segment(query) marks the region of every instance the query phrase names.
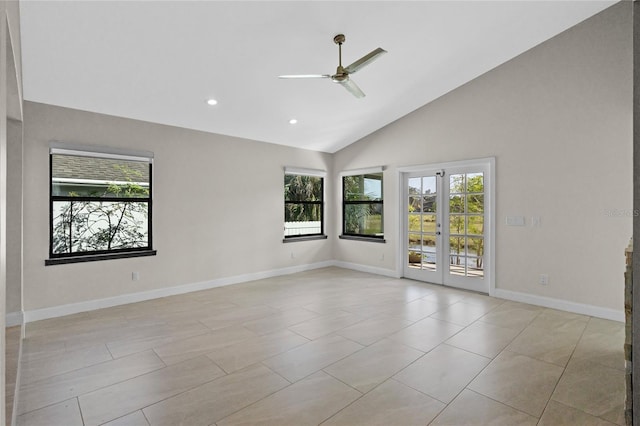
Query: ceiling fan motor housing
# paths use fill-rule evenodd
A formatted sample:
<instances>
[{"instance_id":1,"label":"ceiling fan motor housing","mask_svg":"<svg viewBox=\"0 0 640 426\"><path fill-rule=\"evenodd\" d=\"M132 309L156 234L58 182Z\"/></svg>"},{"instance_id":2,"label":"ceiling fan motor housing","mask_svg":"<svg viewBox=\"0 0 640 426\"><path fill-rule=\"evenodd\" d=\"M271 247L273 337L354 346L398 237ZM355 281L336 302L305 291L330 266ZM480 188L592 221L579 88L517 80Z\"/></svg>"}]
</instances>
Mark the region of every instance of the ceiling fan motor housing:
<instances>
[{"instance_id":1,"label":"ceiling fan motor housing","mask_svg":"<svg viewBox=\"0 0 640 426\"><path fill-rule=\"evenodd\" d=\"M349 74L348 73L342 66L338 66L338 67L335 74L331 77L332 82L340 83L348 79L349 78Z\"/></svg>"}]
</instances>

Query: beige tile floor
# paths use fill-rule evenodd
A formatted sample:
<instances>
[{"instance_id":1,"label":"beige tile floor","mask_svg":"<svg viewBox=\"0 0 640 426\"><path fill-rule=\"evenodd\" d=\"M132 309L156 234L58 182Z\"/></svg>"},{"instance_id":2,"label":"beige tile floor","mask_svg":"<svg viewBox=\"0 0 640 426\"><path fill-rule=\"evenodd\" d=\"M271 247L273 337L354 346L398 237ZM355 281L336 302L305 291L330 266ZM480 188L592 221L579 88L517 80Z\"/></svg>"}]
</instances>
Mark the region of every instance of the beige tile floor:
<instances>
[{"instance_id":1,"label":"beige tile floor","mask_svg":"<svg viewBox=\"0 0 640 426\"><path fill-rule=\"evenodd\" d=\"M5 423L10 426L13 413L13 409L18 367L21 328L19 325L5 328L5 415Z\"/></svg>"},{"instance_id":2,"label":"beige tile floor","mask_svg":"<svg viewBox=\"0 0 640 426\"><path fill-rule=\"evenodd\" d=\"M34 426L105 425L338 425L622 425L624 397L623 324L509 301L408 280L399 280L335 268L319 270L95 311L28 324L21 363L22 382L18 400L18 424Z\"/></svg>"}]
</instances>

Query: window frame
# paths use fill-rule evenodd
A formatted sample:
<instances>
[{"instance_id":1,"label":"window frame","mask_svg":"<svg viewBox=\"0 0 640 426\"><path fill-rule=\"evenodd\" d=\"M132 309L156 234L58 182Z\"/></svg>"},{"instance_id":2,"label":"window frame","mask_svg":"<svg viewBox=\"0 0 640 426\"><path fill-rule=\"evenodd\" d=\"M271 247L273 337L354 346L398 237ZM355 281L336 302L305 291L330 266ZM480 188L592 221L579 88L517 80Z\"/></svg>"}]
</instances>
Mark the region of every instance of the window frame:
<instances>
[{"instance_id":1,"label":"window frame","mask_svg":"<svg viewBox=\"0 0 640 426\"><path fill-rule=\"evenodd\" d=\"M289 204L320 205L320 233L289 235L283 235L283 243L287 243L297 241L301 241L323 239L328 239L325 230L325 190L326 172L321 170L297 168L291 167L285 167L284 169L283 182L283 186L286 175L315 177L320 179L320 193L321 199L318 201L302 201L298 200L294 201L287 201L285 198L283 204L284 212L286 212L286 206ZM285 216L283 219L286 222ZM283 224L283 231L284 229L284 222Z\"/></svg>"},{"instance_id":2,"label":"window frame","mask_svg":"<svg viewBox=\"0 0 640 426\"><path fill-rule=\"evenodd\" d=\"M52 143L49 152L49 258L45 260L45 266L53 265L125 258L157 255L157 251L153 249L153 153L147 152L141 152L127 151L101 147L85 147L71 146L66 144ZM143 247L122 248L107 250L99 250L76 252L54 253L54 202L91 202L97 200L106 202L147 203L147 245ZM103 197L54 195L53 155L61 155L140 162L148 164L149 182L149 197Z\"/></svg>"},{"instance_id":3,"label":"window frame","mask_svg":"<svg viewBox=\"0 0 640 426\"><path fill-rule=\"evenodd\" d=\"M361 169L343 172L340 174L342 191L342 231L338 238L342 239L356 240L382 243L386 243L384 235L384 167L375 167L373 168ZM380 205L382 235L375 235L359 233L354 233L346 232L346 214L347 206L352 205L370 205L375 204ZM360 176L365 177L372 174L380 174L381 192L380 200L347 200L345 196L346 195L345 184L345 179L349 177Z\"/></svg>"}]
</instances>

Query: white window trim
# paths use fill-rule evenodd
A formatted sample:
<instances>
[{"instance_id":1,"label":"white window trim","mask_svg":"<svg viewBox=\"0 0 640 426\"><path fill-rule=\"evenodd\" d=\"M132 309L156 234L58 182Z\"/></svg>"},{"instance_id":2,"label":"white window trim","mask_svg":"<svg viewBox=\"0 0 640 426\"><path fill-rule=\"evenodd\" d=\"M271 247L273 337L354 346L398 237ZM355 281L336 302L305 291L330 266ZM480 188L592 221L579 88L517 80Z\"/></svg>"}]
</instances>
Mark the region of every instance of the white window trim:
<instances>
[{"instance_id":1,"label":"white window trim","mask_svg":"<svg viewBox=\"0 0 640 426\"><path fill-rule=\"evenodd\" d=\"M347 176L364 175L366 174L381 173L384 171L385 167L383 166L379 166L375 167L365 168L359 169L355 169L341 172L340 174L340 178Z\"/></svg>"},{"instance_id":2,"label":"white window trim","mask_svg":"<svg viewBox=\"0 0 640 426\"><path fill-rule=\"evenodd\" d=\"M97 146L87 146L55 141L49 143L50 150L50 154L68 155L121 160L153 163L154 156L153 152L147 151L137 151L121 149L111 147Z\"/></svg>"},{"instance_id":3,"label":"white window trim","mask_svg":"<svg viewBox=\"0 0 640 426\"><path fill-rule=\"evenodd\" d=\"M325 180L327 176L327 172L323 170L317 169L313 169L293 167L286 166L284 169L284 173L290 175L298 175L318 177L325 178Z\"/></svg>"}]
</instances>

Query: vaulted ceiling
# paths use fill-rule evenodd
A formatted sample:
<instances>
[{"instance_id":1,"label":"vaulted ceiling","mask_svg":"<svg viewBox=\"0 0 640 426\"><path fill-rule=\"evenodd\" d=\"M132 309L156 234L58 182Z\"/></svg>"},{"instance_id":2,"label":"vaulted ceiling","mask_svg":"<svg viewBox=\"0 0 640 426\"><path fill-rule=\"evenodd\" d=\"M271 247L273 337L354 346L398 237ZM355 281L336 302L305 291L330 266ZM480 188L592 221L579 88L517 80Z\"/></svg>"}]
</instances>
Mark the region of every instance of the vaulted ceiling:
<instances>
[{"instance_id":1,"label":"vaulted ceiling","mask_svg":"<svg viewBox=\"0 0 640 426\"><path fill-rule=\"evenodd\" d=\"M326 152L337 151L614 4L614 1L151 1L21 1L21 17L24 99L101 113ZM280 74L334 74L338 61L338 50L332 39L338 32L347 35L342 49L344 66L378 47L389 52L351 76L367 96L359 100L329 79L305 80L278 80ZM210 97L219 101L214 107L205 103Z\"/></svg>"}]
</instances>

